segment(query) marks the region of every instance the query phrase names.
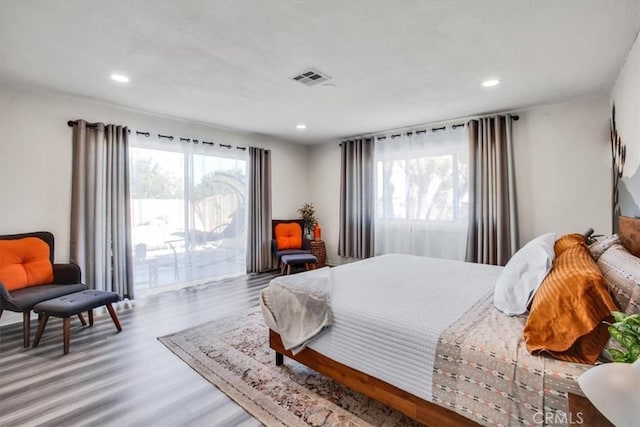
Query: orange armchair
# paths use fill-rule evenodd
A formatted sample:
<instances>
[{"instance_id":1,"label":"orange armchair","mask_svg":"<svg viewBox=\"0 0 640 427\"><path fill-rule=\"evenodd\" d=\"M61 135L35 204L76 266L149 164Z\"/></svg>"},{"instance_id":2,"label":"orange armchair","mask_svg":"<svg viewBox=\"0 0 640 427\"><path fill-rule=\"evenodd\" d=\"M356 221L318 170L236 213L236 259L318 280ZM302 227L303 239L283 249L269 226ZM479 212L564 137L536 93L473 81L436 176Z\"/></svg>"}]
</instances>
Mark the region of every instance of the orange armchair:
<instances>
[{"instance_id":1,"label":"orange armchair","mask_svg":"<svg viewBox=\"0 0 640 427\"><path fill-rule=\"evenodd\" d=\"M309 240L304 237L304 223L302 219L294 219L292 220L272 220L272 248L273 252L276 257L278 265L281 269L281 257L284 255L299 254L311 254L311 245ZM299 236L292 233L293 229L290 225L295 224L299 227ZM277 227L278 231L284 230L281 237L277 232ZM281 223L284 227L278 227ZM278 242L280 239L280 245Z\"/></svg>"},{"instance_id":2,"label":"orange armchair","mask_svg":"<svg viewBox=\"0 0 640 427\"><path fill-rule=\"evenodd\" d=\"M54 264L54 236L48 232L35 232L0 236L0 318L4 310L23 313L23 347L30 347L30 318L33 307L40 302L77 292L86 290L87 286L81 283L81 270L76 264Z\"/></svg>"}]
</instances>

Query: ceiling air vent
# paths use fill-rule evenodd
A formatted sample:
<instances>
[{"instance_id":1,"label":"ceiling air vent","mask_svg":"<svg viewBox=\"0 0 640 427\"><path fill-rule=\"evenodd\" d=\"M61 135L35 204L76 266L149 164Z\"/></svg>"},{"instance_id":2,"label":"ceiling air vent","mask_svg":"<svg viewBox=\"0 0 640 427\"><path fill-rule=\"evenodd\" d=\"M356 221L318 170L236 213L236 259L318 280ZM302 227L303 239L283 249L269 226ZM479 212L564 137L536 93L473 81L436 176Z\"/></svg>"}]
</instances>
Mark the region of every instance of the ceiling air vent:
<instances>
[{"instance_id":1,"label":"ceiling air vent","mask_svg":"<svg viewBox=\"0 0 640 427\"><path fill-rule=\"evenodd\" d=\"M331 79L327 74L322 73L315 69L309 69L293 77L293 80L299 82L308 86L313 86Z\"/></svg>"}]
</instances>

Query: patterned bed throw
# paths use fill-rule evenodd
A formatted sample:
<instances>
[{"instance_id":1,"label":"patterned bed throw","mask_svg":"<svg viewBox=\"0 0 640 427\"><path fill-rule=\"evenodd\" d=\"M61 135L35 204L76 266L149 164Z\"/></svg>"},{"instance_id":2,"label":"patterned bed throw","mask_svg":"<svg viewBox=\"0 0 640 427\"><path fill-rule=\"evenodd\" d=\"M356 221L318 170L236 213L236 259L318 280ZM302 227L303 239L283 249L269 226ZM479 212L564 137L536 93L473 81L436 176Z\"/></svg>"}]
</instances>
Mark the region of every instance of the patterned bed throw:
<instances>
[{"instance_id":1,"label":"patterned bed throw","mask_svg":"<svg viewBox=\"0 0 640 427\"><path fill-rule=\"evenodd\" d=\"M511 426L551 424L556 425L568 425L572 422L567 403L567 393L581 394L576 378L590 366L559 361L542 356L533 356L528 353L522 334L525 318L506 316L496 310L491 303L491 296L486 298L480 301L457 322L444 332L438 342L433 378L432 391L434 402L470 418L483 425Z\"/></svg>"}]
</instances>

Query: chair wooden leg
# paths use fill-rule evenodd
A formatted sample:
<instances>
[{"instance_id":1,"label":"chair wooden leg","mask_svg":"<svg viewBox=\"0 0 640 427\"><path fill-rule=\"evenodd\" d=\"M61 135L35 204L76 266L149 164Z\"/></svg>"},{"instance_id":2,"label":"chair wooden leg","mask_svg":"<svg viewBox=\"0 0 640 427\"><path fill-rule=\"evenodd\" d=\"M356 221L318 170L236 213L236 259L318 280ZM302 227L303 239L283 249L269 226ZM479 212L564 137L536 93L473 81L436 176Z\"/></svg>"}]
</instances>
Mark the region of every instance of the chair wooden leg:
<instances>
[{"instance_id":1,"label":"chair wooden leg","mask_svg":"<svg viewBox=\"0 0 640 427\"><path fill-rule=\"evenodd\" d=\"M286 274L289 275L291 274L291 264L287 264L287 270Z\"/></svg>"},{"instance_id":2,"label":"chair wooden leg","mask_svg":"<svg viewBox=\"0 0 640 427\"><path fill-rule=\"evenodd\" d=\"M275 355L275 362L276 366L281 366L283 363L284 359L283 354L276 352Z\"/></svg>"},{"instance_id":3,"label":"chair wooden leg","mask_svg":"<svg viewBox=\"0 0 640 427\"><path fill-rule=\"evenodd\" d=\"M85 319L83 315L81 314L83 313L78 313L77 315L79 319L81 322L82 326L86 326L86 324L87 324Z\"/></svg>"},{"instance_id":4,"label":"chair wooden leg","mask_svg":"<svg viewBox=\"0 0 640 427\"><path fill-rule=\"evenodd\" d=\"M64 318L63 319L63 351L65 355L69 353L70 330L70 317L66 317Z\"/></svg>"},{"instance_id":5,"label":"chair wooden leg","mask_svg":"<svg viewBox=\"0 0 640 427\"><path fill-rule=\"evenodd\" d=\"M92 326L93 326L94 322L93 311L93 309L89 309L88 311L89 325Z\"/></svg>"},{"instance_id":6,"label":"chair wooden leg","mask_svg":"<svg viewBox=\"0 0 640 427\"><path fill-rule=\"evenodd\" d=\"M119 321L115 311L112 306L111 304L107 304L106 306L109 313L118 331L118 332L122 331L122 328Z\"/></svg>"},{"instance_id":7,"label":"chair wooden leg","mask_svg":"<svg viewBox=\"0 0 640 427\"><path fill-rule=\"evenodd\" d=\"M41 314L39 324L36 335L34 340L33 347L38 347L39 343L44 331L49 318L49 315L45 314Z\"/></svg>"},{"instance_id":8,"label":"chair wooden leg","mask_svg":"<svg viewBox=\"0 0 640 427\"><path fill-rule=\"evenodd\" d=\"M26 311L28 312L23 312L23 346L26 348L30 347L30 311Z\"/></svg>"}]
</instances>

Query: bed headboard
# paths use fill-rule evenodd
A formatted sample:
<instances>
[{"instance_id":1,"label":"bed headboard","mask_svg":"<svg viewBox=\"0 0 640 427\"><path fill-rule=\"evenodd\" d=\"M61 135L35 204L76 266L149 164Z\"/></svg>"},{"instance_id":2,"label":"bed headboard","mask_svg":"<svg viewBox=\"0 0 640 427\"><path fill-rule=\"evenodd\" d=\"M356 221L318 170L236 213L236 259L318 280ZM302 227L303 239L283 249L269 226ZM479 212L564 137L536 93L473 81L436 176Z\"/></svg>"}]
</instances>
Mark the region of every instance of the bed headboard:
<instances>
[{"instance_id":1,"label":"bed headboard","mask_svg":"<svg viewBox=\"0 0 640 427\"><path fill-rule=\"evenodd\" d=\"M625 248L631 253L637 257L640 257L640 218L636 218L621 216L618 219L618 233L620 241Z\"/></svg>"}]
</instances>

